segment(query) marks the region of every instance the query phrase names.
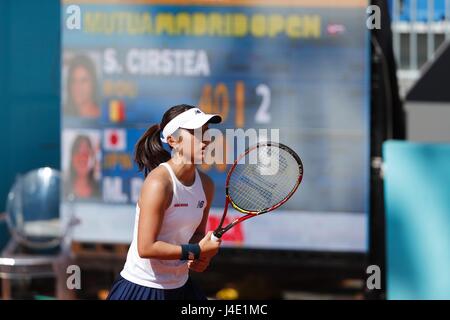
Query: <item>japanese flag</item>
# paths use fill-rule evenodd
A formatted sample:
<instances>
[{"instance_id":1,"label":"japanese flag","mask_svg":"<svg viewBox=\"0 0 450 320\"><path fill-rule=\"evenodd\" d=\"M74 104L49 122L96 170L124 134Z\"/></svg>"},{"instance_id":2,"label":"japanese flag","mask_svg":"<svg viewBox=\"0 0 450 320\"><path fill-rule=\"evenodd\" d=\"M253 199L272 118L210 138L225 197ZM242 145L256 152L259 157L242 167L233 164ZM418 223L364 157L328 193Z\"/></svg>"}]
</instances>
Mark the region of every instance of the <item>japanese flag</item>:
<instances>
[{"instance_id":1,"label":"japanese flag","mask_svg":"<svg viewBox=\"0 0 450 320\"><path fill-rule=\"evenodd\" d=\"M126 131L123 129L105 129L104 132L104 150L107 151L125 151L126 147Z\"/></svg>"}]
</instances>

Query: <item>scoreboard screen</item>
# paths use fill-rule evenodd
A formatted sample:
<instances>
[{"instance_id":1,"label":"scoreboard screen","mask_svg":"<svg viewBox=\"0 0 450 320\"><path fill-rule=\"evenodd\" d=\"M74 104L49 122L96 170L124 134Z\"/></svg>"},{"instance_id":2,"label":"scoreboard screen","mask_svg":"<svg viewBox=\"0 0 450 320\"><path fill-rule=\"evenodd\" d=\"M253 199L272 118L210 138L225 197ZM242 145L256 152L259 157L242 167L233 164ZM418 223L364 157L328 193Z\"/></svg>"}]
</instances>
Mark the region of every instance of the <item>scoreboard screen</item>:
<instances>
[{"instance_id":1,"label":"scoreboard screen","mask_svg":"<svg viewBox=\"0 0 450 320\"><path fill-rule=\"evenodd\" d=\"M239 129L244 133L254 130L291 147L300 155L304 164L304 178L296 194L278 210L239 225L224 235L224 246L248 248L366 252L369 193L369 56L369 33L366 27L366 1L356 0L306 0L258 1L254 0L192 1L160 0L106 1L75 1L63 0L61 8L62 40L62 165L64 177L64 198L61 203L64 214L74 213L81 221L72 234L76 241L129 242L132 237L136 204L144 177L132 160L135 143L148 127L161 121L162 114L171 106L185 103L198 106L206 112L221 114L224 122L211 126L223 132ZM229 165L213 164L198 167L213 178L217 188L207 227L213 229L221 216L225 200L224 182ZM230 220L240 214L230 209Z\"/></svg>"}]
</instances>

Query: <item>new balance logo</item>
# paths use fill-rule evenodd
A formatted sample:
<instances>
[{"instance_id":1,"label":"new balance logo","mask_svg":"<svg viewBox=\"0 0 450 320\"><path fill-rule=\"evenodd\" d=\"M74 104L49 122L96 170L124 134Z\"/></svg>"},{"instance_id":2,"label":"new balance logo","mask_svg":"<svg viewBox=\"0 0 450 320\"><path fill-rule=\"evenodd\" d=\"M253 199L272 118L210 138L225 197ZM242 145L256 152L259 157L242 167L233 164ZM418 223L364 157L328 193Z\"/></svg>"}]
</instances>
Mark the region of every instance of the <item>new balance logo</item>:
<instances>
[{"instance_id":1,"label":"new balance logo","mask_svg":"<svg viewBox=\"0 0 450 320\"><path fill-rule=\"evenodd\" d=\"M198 208L203 208L204 204L204 201L198 201L197 209Z\"/></svg>"}]
</instances>

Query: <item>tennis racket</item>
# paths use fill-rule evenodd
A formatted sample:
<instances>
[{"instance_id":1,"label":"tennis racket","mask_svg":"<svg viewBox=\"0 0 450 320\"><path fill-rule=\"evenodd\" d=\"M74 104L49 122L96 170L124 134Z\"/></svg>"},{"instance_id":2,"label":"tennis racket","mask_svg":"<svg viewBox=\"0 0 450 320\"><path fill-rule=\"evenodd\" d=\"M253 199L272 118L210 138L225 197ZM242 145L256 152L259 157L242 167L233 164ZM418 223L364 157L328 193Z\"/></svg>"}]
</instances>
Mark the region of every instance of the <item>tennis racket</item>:
<instances>
[{"instance_id":1,"label":"tennis racket","mask_svg":"<svg viewBox=\"0 0 450 320\"><path fill-rule=\"evenodd\" d=\"M221 238L223 234L236 225L250 218L275 210L285 203L295 192L302 181L303 173L303 165L299 156L290 148L283 144L271 142L264 142L250 148L238 157L228 172L225 186L226 194L225 206L223 215L218 227L212 234L211 239L217 241ZM223 225L227 212L229 204L238 211L246 215L238 218L225 227Z\"/></svg>"}]
</instances>

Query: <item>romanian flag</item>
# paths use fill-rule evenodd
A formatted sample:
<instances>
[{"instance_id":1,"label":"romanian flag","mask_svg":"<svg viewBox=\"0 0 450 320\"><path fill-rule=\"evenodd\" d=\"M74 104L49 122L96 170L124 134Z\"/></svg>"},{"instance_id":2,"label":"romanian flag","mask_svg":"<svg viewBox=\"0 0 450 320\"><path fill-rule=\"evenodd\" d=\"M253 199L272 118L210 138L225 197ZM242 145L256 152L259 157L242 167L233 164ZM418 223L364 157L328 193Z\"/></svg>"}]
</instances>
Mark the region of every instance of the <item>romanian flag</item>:
<instances>
[{"instance_id":1,"label":"romanian flag","mask_svg":"<svg viewBox=\"0 0 450 320\"><path fill-rule=\"evenodd\" d=\"M111 122L121 122L125 120L125 105L123 101L119 100L111 100L109 104L109 118Z\"/></svg>"}]
</instances>

